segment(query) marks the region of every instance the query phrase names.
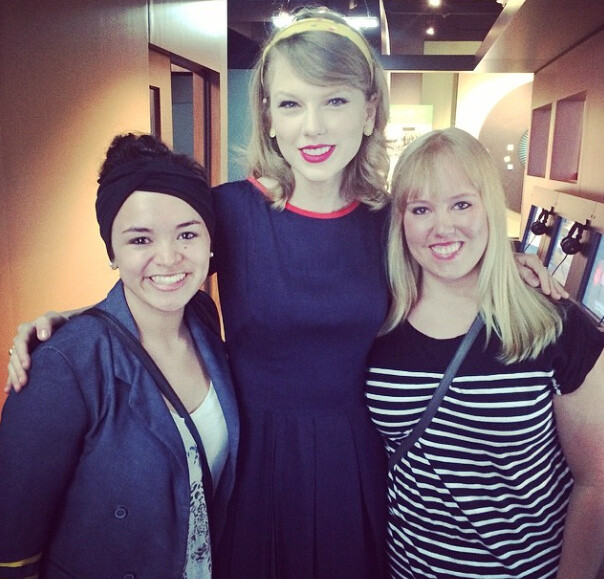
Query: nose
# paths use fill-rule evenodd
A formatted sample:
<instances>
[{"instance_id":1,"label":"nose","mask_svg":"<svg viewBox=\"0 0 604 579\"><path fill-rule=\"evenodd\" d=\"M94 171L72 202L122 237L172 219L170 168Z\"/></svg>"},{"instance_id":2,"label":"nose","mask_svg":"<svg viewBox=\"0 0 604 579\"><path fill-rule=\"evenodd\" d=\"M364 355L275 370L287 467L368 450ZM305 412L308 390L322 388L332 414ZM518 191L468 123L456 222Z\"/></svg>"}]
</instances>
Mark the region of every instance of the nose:
<instances>
[{"instance_id":1,"label":"nose","mask_svg":"<svg viewBox=\"0 0 604 579\"><path fill-rule=\"evenodd\" d=\"M435 212L434 223L434 232L439 235L446 235L450 234L454 231L456 226L454 217L448 209L442 209Z\"/></svg>"},{"instance_id":2,"label":"nose","mask_svg":"<svg viewBox=\"0 0 604 579\"><path fill-rule=\"evenodd\" d=\"M156 246L155 261L158 265L169 267L177 263L182 260L182 254L180 251L178 243L172 240L166 240L162 241L158 241Z\"/></svg>"},{"instance_id":3,"label":"nose","mask_svg":"<svg viewBox=\"0 0 604 579\"><path fill-rule=\"evenodd\" d=\"M324 114L320 107L309 107L306 112L304 119L304 125L303 130L305 135L312 136L324 134L326 130Z\"/></svg>"}]
</instances>

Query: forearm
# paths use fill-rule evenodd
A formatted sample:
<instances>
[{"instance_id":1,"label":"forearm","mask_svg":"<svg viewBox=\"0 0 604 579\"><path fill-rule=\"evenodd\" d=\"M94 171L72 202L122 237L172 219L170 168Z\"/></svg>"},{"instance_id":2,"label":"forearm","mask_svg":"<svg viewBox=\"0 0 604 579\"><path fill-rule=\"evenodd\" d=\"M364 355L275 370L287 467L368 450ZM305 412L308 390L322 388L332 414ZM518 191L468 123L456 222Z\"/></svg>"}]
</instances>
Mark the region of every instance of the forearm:
<instances>
[{"instance_id":1,"label":"forearm","mask_svg":"<svg viewBox=\"0 0 604 579\"><path fill-rule=\"evenodd\" d=\"M571 496L566 518L563 543L557 579L594 579L604 558L604 483L593 485L580 484L576 483Z\"/></svg>"}]
</instances>

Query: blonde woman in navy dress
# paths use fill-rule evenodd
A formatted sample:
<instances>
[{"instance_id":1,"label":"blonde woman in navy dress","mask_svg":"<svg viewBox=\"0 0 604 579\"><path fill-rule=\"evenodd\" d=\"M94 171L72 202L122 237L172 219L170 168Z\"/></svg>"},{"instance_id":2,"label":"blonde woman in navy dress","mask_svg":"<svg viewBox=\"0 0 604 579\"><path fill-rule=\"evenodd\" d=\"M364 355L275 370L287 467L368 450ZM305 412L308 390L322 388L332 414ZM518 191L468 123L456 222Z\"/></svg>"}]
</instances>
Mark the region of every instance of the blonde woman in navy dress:
<instances>
[{"instance_id":1,"label":"blonde woman in navy dress","mask_svg":"<svg viewBox=\"0 0 604 579\"><path fill-rule=\"evenodd\" d=\"M387 158L384 134L388 110L388 90L383 70L363 36L332 11L306 10L288 27L274 33L262 51L251 84L252 135L249 150L250 179L216 188L217 233L214 247L227 347L240 405L242 425L238 478L219 568L226 577L299 578L373 578L381 576L385 550L385 458L381 442L369 418L363 394L366 355L386 316L388 295L384 259ZM9 371L13 384L23 383L22 359L26 362L27 333L33 328L26 325L16 341ZM44 332L49 330L48 318L35 322Z\"/></svg>"},{"instance_id":2,"label":"blonde woman in navy dress","mask_svg":"<svg viewBox=\"0 0 604 579\"><path fill-rule=\"evenodd\" d=\"M374 578L382 575L385 546L385 459L380 439L370 421L362 391L366 354L387 312L387 290L383 254L387 161L384 135L388 107L385 76L364 38L335 15L320 11L301 12L298 22L275 34L264 49L250 88L254 123L249 152L250 179L218 187L215 197L218 222L216 260L225 331L242 417L242 445L230 527L230 544L223 545L223 571L227 577L334 578Z\"/></svg>"},{"instance_id":3,"label":"blonde woman in navy dress","mask_svg":"<svg viewBox=\"0 0 604 579\"><path fill-rule=\"evenodd\" d=\"M219 577L241 578L373 578L381 576L385 567L385 456L380 439L369 418L363 392L366 355L387 313L387 287L383 257L385 233L387 156L383 134L389 109L385 74L362 35L347 25L341 17L328 11L304 11L295 23L274 35L262 53L251 87L254 127L250 149L250 180L217 187L214 197L218 225L213 244L228 351L241 413L241 445L236 488L218 564Z\"/></svg>"},{"instance_id":4,"label":"blonde woman in navy dress","mask_svg":"<svg viewBox=\"0 0 604 579\"><path fill-rule=\"evenodd\" d=\"M404 151L394 171L392 190L393 199L388 251L392 304L382 335L374 345L369 358L367 396L372 418L385 439L387 451L391 455L421 416L455 350L478 313L486 322L427 430L396 464L388 476L388 546L391 576L416 579L465 577L498 578L594 578L604 555L604 335L569 301L556 306L521 281L514 263L506 231L504 195L495 165L484 148L474 137L458 129L447 129L419 138Z\"/></svg>"}]
</instances>

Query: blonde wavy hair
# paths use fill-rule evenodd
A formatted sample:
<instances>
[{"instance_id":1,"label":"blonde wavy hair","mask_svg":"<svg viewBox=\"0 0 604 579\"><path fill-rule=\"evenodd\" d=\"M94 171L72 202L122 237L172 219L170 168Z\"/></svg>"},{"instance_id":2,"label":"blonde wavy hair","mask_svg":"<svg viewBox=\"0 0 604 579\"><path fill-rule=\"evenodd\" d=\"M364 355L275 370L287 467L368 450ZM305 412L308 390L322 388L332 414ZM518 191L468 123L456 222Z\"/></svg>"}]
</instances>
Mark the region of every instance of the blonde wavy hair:
<instances>
[{"instance_id":1,"label":"blonde wavy hair","mask_svg":"<svg viewBox=\"0 0 604 579\"><path fill-rule=\"evenodd\" d=\"M344 36L325 31L309 30L278 40L263 57L263 49L252 75L250 86L250 109L252 113L252 130L247 150L248 171L256 178L262 177L274 179L278 184L269 191L274 208L283 208L294 192L295 178L290 166L280 153L276 140L269 137L269 130L271 126L269 81L271 63L275 53L281 54L305 82L318 86L345 85L361 90L368 101L373 98L376 103L375 127L371 136L364 136L358 153L345 169L341 187L341 196L349 202L357 200L376 208L384 206L389 199L387 188L387 179L389 164L384 133L389 111L389 93L384 71L369 45L367 46L372 58L371 66L359 48ZM348 26L337 12L322 9L303 9L296 14L295 22L308 18L330 19ZM264 47L272 43L270 37Z\"/></svg>"},{"instance_id":2,"label":"blonde wavy hair","mask_svg":"<svg viewBox=\"0 0 604 579\"><path fill-rule=\"evenodd\" d=\"M489 153L479 141L465 131L455 128L431 132L417 139L404 150L394 169L391 190L392 201L387 254L392 303L381 333L386 334L404 320L417 301L421 274L419 265L412 256L405 240L403 220L407 204L412 199L435 190L435 168L439 163L454 164L463 170L472 186L480 193L486 212L489 233L486 249L479 265L480 269L478 283L479 310L485 322L488 338L493 331L502 342L500 359L507 364L535 358L550 344L556 340L562 329L562 315L558 308L537 291L524 283L519 275L506 229L506 209L505 196L497 169Z\"/></svg>"}]
</instances>

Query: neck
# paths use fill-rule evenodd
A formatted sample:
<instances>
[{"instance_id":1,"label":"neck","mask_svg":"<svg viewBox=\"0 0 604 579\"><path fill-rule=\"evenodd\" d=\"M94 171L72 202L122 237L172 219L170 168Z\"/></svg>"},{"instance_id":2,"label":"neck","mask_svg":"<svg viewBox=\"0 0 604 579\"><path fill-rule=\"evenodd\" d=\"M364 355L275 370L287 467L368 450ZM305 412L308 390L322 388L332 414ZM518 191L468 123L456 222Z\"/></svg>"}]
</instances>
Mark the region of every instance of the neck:
<instances>
[{"instance_id":1,"label":"neck","mask_svg":"<svg viewBox=\"0 0 604 579\"><path fill-rule=\"evenodd\" d=\"M342 197L340 193L340 178L336 181L322 183L318 182L302 183L297 182L292 196L290 202L298 208L321 213L327 213L336 211L344 207L347 203Z\"/></svg>"},{"instance_id":2,"label":"neck","mask_svg":"<svg viewBox=\"0 0 604 579\"><path fill-rule=\"evenodd\" d=\"M478 289L478 278L477 274L452 282L445 282L424 273L420 285L419 297L418 301L409 313L408 320L416 329L429 336L440 339L452 338L466 333L479 310Z\"/></svg>"},{"instance_id":3,"label":"neck","mask_svg":"<svg viewBox=\"0 0 604 579\"><path fill-rule=\"evenodd\" d=\"M165 312L142 306L137 300L130 298L126 292L126 300L139 332L141 343L145 344L161 342L167 344L180 340L188 332L184 320L184 308L173 312Z\"/></svg>"},{"instance_id":4,"label":"neck","mask_svg":"<svg viewBox=\"0 0 604 579\"><path fill-rule=\"evenodd\" d=\"M474 272L458 280L446 281L422 272L422 275L419 290L420 300L427 300L444 303L467 302L478 306L478 272Z\"/></svg>"}]
</instances>

